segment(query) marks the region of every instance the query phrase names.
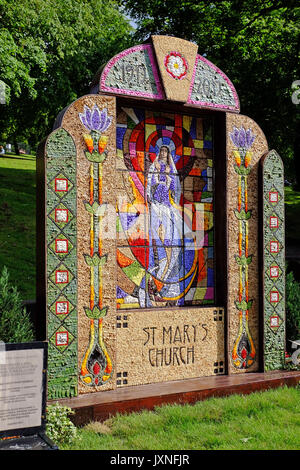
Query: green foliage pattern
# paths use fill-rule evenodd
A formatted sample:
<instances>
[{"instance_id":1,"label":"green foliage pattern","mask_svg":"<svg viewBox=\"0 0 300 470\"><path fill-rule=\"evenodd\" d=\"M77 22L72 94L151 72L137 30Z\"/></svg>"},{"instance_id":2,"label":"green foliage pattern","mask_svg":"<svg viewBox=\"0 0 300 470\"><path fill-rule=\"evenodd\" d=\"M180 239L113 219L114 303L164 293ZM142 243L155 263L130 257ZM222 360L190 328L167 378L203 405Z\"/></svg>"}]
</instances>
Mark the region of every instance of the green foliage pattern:
<instances>
[{"instance_id":1,"label":"green foliage pattern","mask_svg":"<svg viewBox=\"0 0 300 470\"><path fill-rule=\"evenodd\" d=\"M14 343L29 342L34 340L33 326L25 308L22 307L22 303L19 292L15 286L10 285L9 280L9 275L6 267L4 267L0 277L0 341L7 343Z\"/></svg>"},{"instance_id":2,"label":"green foliage pattern","mask_svg":"<svg viewBox=\"0 0 300 470\"><path fill-rule=\"evenodd\" d=\"M49 438L57 445L66 444L71 444L75 439L79 440L77 429L69 417L71 415L75 413L71 408L55 403L47 406L47 412L46 433Z\"/></svg>"},{"instance_id":3,"label":"green foliage pattern","mask_svg":"<svg viewBox=\"0 0 300 470\"><path fill-rule=\"evenodd\" d=\"M113 56L130 45L130 34L131 28L127 19L120 12L116 0L24 0L20 3L9 0L0 0L0 77L10 88L10 99L8 105L1 105L0 122L0 139L14 143L16 139L28 141L34 147L52 130L52 126L58 113L66 106L81 96L89 93L89 83L99 68Z\"/></svg>"},{"instance_id":4,"label":"green foliage pattern","mask_svg":"<svg viewBox=\"0 0 300 470\"><path fill-rule=\"evenodd\" d=\"M288 342L291 341L300 339L300 308L299 310L300 302L300 285L294 278L293 272L289 272L286 277L286 333ZM290 346L289 344L286 346Z\"/></svg>"}]
</instances>

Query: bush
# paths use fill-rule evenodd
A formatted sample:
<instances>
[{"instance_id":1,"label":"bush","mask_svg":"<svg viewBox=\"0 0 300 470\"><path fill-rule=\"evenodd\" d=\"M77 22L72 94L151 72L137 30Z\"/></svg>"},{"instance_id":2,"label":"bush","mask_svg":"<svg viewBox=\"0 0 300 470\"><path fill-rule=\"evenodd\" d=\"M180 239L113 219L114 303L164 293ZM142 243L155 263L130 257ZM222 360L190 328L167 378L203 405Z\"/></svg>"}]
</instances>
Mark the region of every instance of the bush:
<instances>
[{"instance_id":1,"label":"bush","mask_svg":"<svg viewBox=\"0 0 300 470\"><path fill-rule=\"evenodd\" d=\"M286 277L286 328L287 346L290 346L289 340L293 341L294 340L300 339L300 285L294 278L293 272L289 272Z\"/></svg>"},{"instance_id":2,"label":"bush","mask_svg":"<svg viewBox=\"0 0 300 470\"><path fill-rule=\"evenodd\" d=\"M55 404L47 406L47 411L46 432L47 436L57 445L68 444L72 443L73 440L78 439L77 429L68 416L75 413L71 408L55 403Z\"/></svg>"},{"instance_id":3,"label":"bush","mask_svg":"<svg viewBox=\"0 0 300 470\"><path fill-rule=\"evenodd\" d=\"M15 343L30 342L34 340L33 326L24 306L23 308L19 292L18 292L16 287L9 284L9 275L6 267L4 267L0 277L0 341L7 343Z\"/></svg>"}]
</instances>

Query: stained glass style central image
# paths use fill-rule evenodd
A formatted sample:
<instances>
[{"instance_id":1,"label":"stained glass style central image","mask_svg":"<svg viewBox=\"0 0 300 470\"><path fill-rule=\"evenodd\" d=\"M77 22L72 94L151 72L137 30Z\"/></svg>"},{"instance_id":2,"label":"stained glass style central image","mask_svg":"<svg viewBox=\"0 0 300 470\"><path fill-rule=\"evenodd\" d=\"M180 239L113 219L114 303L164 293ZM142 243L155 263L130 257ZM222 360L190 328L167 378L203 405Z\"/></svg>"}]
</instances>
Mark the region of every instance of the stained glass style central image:
<instances>
[{"instance_id":1,"label":"stained glass style central image","mask_svg":"<svg viewBox=\"0 0 300 470\"><path fill-rule=\"evenodd\" d=\"M157 112L133 108L122 108L118 111L117 124L117 178L116 182L117 204L117 263L118 267L117 304L118 309L152 308L163 307L214 304L214 298L213 167L213 124L211 120L187 115Z\"/></svg>"}]
</instances>

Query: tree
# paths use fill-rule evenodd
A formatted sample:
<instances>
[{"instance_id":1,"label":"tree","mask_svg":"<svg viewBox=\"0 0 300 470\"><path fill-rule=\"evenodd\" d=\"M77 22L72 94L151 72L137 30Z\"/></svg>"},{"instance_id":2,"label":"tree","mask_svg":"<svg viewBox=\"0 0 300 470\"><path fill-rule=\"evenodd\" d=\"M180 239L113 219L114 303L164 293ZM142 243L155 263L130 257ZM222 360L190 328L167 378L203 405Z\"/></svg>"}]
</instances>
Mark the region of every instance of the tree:
<instances>
[{"instance_id":1,"label":"tree","mask_svg":"<svg viewBox=\"0 0 300 470\"><path fill-rule=\"evenodd\" d=\"M131 28L128 21L120 12L114 0L23 0L21 4L12 0L0 0L0 79L10 86L11 97L8 105L0 105L0 133L2 137L13 140L26 139L34 146L46 135L50 132L55 118L60 110L82 95L89 92L89 83L100 66L117 53L131 44Z\"/></svg>"},{"instance_id":2,"label":"tree","mask_svg":"<svg viewBox=\"0 0 300 470\"><path fill-rule=\"evenodd\" d=\"M265 133L271 148L276 148L285 161L286 170L292 177L297 169L297 180L300 185L300 165L293 165L292 158L295 149L295 161L300 161L299 146L295 145L300 118L299 109L291 100L293 81L300 79L300 11L299 1L294 0L222 0L218 2L213 1L171 0L122 0L123 9L138 23L135 35L137 41L143 40L151 34L164 34L177 36L199 44L199 53L204 55L223 70L234 83L241 101L241 112L250 116L260 125Z\"/></svg>"},{"instance_id":3,"label":"tree","mask_svg":"<svg viewBox=\"0 0 300 470\"><path fill-rule=\"evenodd\" d=\"M9 274L5 266L0 274L0 341L7 343L29 342L34 340L33 326L31 320L24 307L22 307L22 303L18 289L9 282Z\"/></svg>"}]
</instances>

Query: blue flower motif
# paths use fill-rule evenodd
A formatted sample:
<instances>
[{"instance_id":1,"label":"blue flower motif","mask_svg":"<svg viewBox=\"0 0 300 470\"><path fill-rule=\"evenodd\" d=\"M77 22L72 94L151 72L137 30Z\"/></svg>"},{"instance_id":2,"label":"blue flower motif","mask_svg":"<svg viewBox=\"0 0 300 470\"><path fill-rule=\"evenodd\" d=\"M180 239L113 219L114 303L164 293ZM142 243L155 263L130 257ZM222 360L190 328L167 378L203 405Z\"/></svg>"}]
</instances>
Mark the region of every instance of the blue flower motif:
<instances>
[{"instance_id":1,"label":"blue flower motif","mask_svg":"<svg viewBox=\"0 0 300 470\"><path fill-rule=\"evenodd\" d=\"M106 107L103 111L100 111L96 103L91 110L87 105L84 105L84 113L79 113L79 117L82 123L88 130L92 131L103 132L108 129L112 121L112 117L108 116Z\"/></svg>"},{"instance_id":2,"label":"blue flower motif","mask_svg":"<svg viewBox=\"0 0 300 470\"><path fill-rule=\"evenodd\" d=\"M230 133L230 137L235 147L240 148L247 150L251 147L256 137L252 132L251 128L246 130L245 129L242 125L240 129L239 129L234 126L232 131L234 132Z\"/></svg>"}]
</instances>

